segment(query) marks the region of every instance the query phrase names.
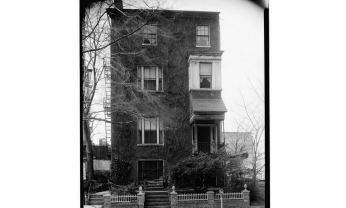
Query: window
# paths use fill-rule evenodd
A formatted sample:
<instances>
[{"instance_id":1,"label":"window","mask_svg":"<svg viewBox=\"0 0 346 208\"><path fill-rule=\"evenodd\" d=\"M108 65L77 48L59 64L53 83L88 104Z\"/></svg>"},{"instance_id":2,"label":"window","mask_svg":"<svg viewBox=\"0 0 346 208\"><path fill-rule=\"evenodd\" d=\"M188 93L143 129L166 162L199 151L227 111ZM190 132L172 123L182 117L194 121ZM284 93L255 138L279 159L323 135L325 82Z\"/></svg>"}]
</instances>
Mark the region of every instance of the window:
<instances>
[{"instance_id":1,"label":"window","mask_svg":"<svg viewBox=\"0 0 346 208\"><path fill-rule=\"evenodd\" d=\"M148 90L157 91L161 91L163 86L162 79L162 69L161 67L149 66L138 66L137 71L137 76L139 85L141 89Z\"/></svg>"},{"instance_id":2,"label":"window","mask_svg":"<svg viewBox=\"0 0 346 208\"><path fill-rule=\"evenodd\" d=\"M138 137L137 144L163 144L163 127L162 123L159 118L142 118L138 120Z\"/></svg>"},{"instance_id":3,"label":"window","mask_svg":"<svg viewBox=\"0 0 346 208\"><path fill-rule=\"evenodd\" d=\"M143 45L156 45L157 43L157 26L152 24L148 24L150 25L145 25L142 29L142 34L141 32L143 39Z\"/></svg>"},{"instance_id":4,"label":"window","mask_svg":"<svg viewBox=\"0 0 346 208\"><path fill-rule=\"evenodd\" d=\"M159 178L163 176L163 162L161 159L160 161L156 160L147 160L145 161L138 161L138 179L141 180L145 179L150 180L158 179Z\"/></svg>"},{"instance_id":5,"label":"window","mask_svg":"<svg viewBox=\"0 0 346 208\"><path fill-rule=\"evenodd\" d=\"M199 25L201 26L197 26L197 46L210 46L210 39L209 34L210 36L209 30L209 26L203 25Z\"/></svg>"},{"instance_id":6,"label":"window","mask_svg":"<svg viewBox=\"0 0 346 208\"><path fill-rule=\"evenodd\" d=\"M212 88L212 64L210 63L201 63L199 64L200 68L200 88Z\"/></svg>"}]
</instances>

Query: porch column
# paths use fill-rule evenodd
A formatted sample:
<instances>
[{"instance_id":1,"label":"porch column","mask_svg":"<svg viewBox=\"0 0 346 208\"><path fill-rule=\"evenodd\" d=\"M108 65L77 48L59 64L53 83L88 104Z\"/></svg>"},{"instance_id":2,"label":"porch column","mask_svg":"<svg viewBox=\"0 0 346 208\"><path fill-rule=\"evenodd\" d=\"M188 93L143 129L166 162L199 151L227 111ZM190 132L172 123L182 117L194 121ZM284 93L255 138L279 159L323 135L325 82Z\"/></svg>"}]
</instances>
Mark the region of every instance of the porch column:
<instances>
[{"instance_id":1,"label":"porch column","mask_svg":"<svg viewBox=\"0 0 346 208\"><path fill-rule=\"evenodd\" d=\"M194 129L194 152L197 152L198 151L198 147L197 144L198 146L197 141L197 132L196 123L194 120L194 127L193 125Z\"/></svg>"}]
</instances>

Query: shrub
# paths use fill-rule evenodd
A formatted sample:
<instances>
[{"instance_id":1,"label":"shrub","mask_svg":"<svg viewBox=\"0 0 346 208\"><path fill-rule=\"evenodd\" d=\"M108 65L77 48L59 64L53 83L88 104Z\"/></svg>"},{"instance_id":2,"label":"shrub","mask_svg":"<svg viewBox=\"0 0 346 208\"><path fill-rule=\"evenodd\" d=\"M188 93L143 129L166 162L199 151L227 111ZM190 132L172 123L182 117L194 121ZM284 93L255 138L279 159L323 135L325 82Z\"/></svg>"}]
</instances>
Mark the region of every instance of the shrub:
<instances>
[{"instance_id":1,"label":"shrub","mask_svg":"<svg viewBox=\"0 0 346 208\"><path fill-rule=\"evenodd\" d=\"M115 184L120 185L127 185L129 184L130 176L132 170L132 166L130 162L125 160L120 160L116 158L112 160L111 166L110 181Z\"/></svg>"},{"instance_id":2,"label":"shrub","mask_svg":"<svg viewBox=\"0 0 346 208\"><path fill-rule=\"evenodd\" d=\"M205 153L201 152L197 155L192 155L177 163L172 169L172 178L180 188L191 187L197 192L205 191L208 186L215 185L215 178L216 176L222 180L225 172L224 166L217 156L218 155L209 155Z\"/></svg>"},{"instance_id":3,"label":"shrub","mask_svg":"<svg viewBox=\"0 0 346 208\"><path fill-rule=\"evenodd\" d=\"M108 183L108 179L110 178L110 171L108 170L94 170L94 180L98 183Z\"/></svg>"},{"instance_id":4,"label":"shrub","mask_svg":"<svg viewBox=\"0 0 346 208\"><path fill-rule=\"evenodd\" d=\"M137 190L138 190L138 186L133 182L127 185L112 185L110 188L110 193L113 195L129 195L127 194L135 195Z\"/></svg>"},{"instance_id":5,"label":"shrub","mask_svg":"<svg viewBox=\"0 0 346 208\"><path fill-rule=\"evenodd\" d=\"M224 188L225 192L240 192L244 190L244 184L247 184L247 190L251 191L250 192L250 202L259 201L264 200L264 196L257 182L245 177L243 172L239 171L232 172L230 184L226 187Z\"/></svg>"}]
</instances>

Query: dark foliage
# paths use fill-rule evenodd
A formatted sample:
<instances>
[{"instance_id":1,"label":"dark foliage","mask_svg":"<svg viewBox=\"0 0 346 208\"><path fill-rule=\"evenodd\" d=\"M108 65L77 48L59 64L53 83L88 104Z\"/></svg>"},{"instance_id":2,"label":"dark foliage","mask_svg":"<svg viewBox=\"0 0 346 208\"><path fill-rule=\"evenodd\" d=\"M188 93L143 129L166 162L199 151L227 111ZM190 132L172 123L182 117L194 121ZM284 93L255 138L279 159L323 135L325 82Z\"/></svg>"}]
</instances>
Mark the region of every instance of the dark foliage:
<instances>
[{"instance_id":1,"label":"dark foliage","mask_svg":"<svg viewBox=\"0 0 346 208\"><path fill-rule=\"evenodd\" d=\"M127 185L129 184L130 176L132 169L133 168L130 162L125 160L120 160L116 158L112 159L111 168L110 180L113 184L120 185Z\"/></svg>"}]
</instances>

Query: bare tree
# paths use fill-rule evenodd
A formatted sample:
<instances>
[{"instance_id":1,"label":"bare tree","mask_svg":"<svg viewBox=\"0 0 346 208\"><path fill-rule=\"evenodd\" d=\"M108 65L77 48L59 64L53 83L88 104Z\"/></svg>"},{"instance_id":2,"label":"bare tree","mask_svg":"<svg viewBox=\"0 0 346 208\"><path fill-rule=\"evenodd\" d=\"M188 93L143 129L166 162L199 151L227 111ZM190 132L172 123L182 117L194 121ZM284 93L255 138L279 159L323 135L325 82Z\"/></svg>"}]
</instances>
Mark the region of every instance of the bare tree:
<instances>
[{"instance_id":1,"label":"bare tree","mask_svg":"<svg viewBox=\"0 0 346 208\"><path fill-rule=\"evenodd\" d=\"M251 176L254 182L257 178L257 175L262 171L265 166L264 159L265 154L264 147L264 134L265 130L264 107L264 91L263 85L260 81L258 85L259 86L255 86L252 81L248 79L250 83L252 91L255 95L250 101L240 89L239 92L241 99L241 104L239 104L240 108L242 109L242 113L237 113L240 118L236 119L235 122L237 126L238 132L247 133L246 137L240 137L235 140L232 145L236 147L234 148L238 151L248 148L250 149L249 155L250 159L246 161L251 167ZM247 138L251 141L248 143L242 140Z\"/></svg>"},{"instance_id":2,"label":"bare tree","mask_svg":"<svg viewBox=\"0 0 346 208\"><path fill-rule=\"evenodd\" d=\"M149 59L144 52L135 48L126 46L122 43L133 43L133 38L139 35L139 31L152 19L160 16L159 12L161 4L158 1L156 6L150 6L144 1L147 8L137 8L135 13L128 14L122 11L116 1L108 0L91 3L85 10L85 15L82 24L82 39L83 45L82 49L83 63L83 116L83 138L86 143L87 163L87 176L88 180L94 179L93 170L92 133L90 127L90 122L95 121L107 122L121 128L125 125L131 125L140 117L150 114L169 115L167 108L162 103L159 97L155 96L143 90L139 90L136 75L132 71L127 69L121 56L130 56L137 54ZM109 113L113 113L114 119L108 120L99 116L106 110L103 107L103 96L100 90L104 90L101 84L104 78L104 74L107 67L110 71L112 88L111 105L107 110ZM112 27L108 11L111 8L117 10L123 20L121 24L117 24L117 27ZM110 54L110 48L116 45L117 48L125 49L111 57ZM168 121L170 116L164 116ZM127 5L134 7L137 4Z\"/></svg>"}]
</instances>

